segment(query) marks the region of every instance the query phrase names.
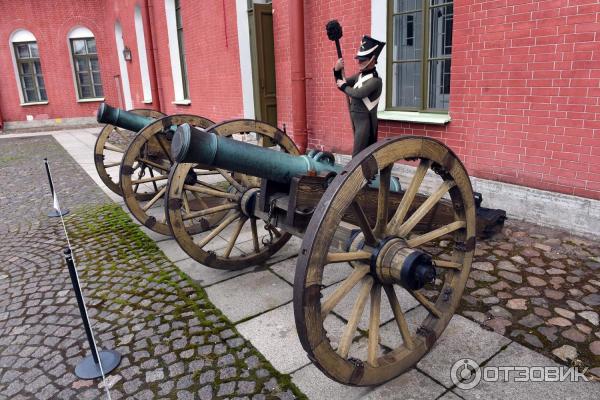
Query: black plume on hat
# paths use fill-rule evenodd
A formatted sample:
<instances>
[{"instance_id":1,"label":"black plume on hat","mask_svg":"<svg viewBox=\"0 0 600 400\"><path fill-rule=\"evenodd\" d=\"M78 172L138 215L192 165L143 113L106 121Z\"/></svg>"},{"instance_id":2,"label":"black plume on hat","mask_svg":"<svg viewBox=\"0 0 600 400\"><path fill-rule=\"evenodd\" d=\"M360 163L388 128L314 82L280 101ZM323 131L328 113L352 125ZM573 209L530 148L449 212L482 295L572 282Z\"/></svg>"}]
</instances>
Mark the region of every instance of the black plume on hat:
<instances>
[{"instance_id":1,"label":"black plume on hat","mask_svg":"<svg viewBox=\"0 0 600 400\"><path fill-rule=\"evenodd\" d=\"M362 39L360 47L355 57L356 59L363 60L369 59L374 56L376 60L386 44L385 42L381 42L365 34Z\"/></svg>"}]
</instances>

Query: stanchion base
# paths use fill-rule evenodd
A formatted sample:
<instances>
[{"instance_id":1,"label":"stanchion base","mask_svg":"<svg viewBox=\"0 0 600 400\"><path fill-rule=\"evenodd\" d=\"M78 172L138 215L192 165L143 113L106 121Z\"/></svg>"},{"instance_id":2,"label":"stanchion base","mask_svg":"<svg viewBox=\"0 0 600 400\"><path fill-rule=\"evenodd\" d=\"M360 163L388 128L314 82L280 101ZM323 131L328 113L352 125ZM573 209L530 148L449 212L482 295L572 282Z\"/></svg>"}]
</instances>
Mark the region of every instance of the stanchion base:
<instances>
[{"instance_id":1,"label":"stanchion base","mask_svg":"<svg viewBox=\"0 0 600 400\"><path fill-rule=\"evenodd\" d=\"M60 217L68 214L69 212L68 208L60 211L63 213L59 213L56 209L52 209L47 215L49 216L47 217Z\"/></svg>"},{"instance_id":2,"label":"stanchion base","mask_svg":"<svg viewBox=\"0 0 600 400\"><path fill-rule=\"evenodd\" d=\"M89 380L101 377L102 375L99 365L94 362L92 355L84 358L75 368L75 375L81 379L85 379ZM102 364L104 375L106 376L118 366L121 360L121 356L118 352L111 350L99 351L99 356Z\"/></svg>"}]
</instances>

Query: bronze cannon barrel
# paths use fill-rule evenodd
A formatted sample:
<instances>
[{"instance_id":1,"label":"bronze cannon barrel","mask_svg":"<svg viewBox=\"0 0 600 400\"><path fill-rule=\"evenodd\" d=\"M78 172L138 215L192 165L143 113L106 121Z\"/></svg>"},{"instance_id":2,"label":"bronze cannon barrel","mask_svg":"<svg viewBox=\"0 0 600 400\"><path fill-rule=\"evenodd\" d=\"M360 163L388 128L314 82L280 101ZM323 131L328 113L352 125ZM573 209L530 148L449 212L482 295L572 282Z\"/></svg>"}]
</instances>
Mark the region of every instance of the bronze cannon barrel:
<instances>
[{"instance_id":1,"label":"bronze cannon barrel","mask_svg":"<svg viewBox=\"0 0 600 400\"><path fill-rule=\"evenodd\" d=\"M171 148L172 158L178 162L198 163L275 181L288 184L293 177L314 173L318 174L329 171L337 173L341 171L343 166L326 162L318 161L306 155L296 156L279 151L235 140L184 124L179 126L172 140ZM391 190L398 191L400 187L398 180L392 179ZM378 177L369 186L378 187Z\"/></svg>"},{"instance_id":2,"label":"bronze cannon barrel","mask_svg":"<svg viewBox=\"0 0 600 400\"><path fill-rule=\"evenodd\" d=\"M118 127L136 132L138 132L151 123L155 121L155 119L142 116L118 108L112 107L105 103L101 103L97 112L97 121L100 123L110 124Z\"/></svg>"}]
</instances>

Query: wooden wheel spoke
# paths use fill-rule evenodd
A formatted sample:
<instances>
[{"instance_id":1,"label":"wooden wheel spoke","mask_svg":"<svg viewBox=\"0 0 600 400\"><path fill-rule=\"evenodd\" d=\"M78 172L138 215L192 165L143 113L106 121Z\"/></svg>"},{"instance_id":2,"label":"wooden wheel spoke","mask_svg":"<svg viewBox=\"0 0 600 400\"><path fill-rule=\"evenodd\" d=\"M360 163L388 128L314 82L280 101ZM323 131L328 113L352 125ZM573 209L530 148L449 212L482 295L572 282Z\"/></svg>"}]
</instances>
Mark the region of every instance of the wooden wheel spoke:
<instances>
[{"instance_id":1,"label":"wooden wheel spoke","mask_svg":"<svg viewBox=\"0 0 600 400\"><path fill-rule=\"evenodd\" d=\"M370 226L366 216L362 208L358 202L352 201L351 207L357 219L358 225L363 233L365 238L365 243L372 246L376 244L376 240L373 232Z\"/></svg>"},{"instance_id":2,"label":"wooden wheel spoke","mask_svg":"<svg viewBox=\"0 0 600 400\"><path fill-rule=\"evenodd\" d=\"M378 194L377 215L376 224L374 230L374 234L378 237L382 237L387 226L389 209L389 195L391 175L393 164L380 171L380 181Z\"/></svg>"},{"instance_id":3,"label":"wooden wheel spoke","mask_svg":"<svg viewBox=\"0 0 600 400\"><path fill-rule=\"evenodd\" d=\"M455 184L453 181L444 181L435 192L431 194L411 216L397 230L396 235L403 237L407 235L421 220L439 201Z\"/></svg>"},{"instance_id":4,"label":"wooden wheel spoke","mask_svg":"<svg viewBox=\"0 0 600 400\"><path fill-rule=\"evenodd\" d=\"M154 137L158 143L164 153L167 157L170 162L173 163L170 152L167 150L159 136L154 136Z\"/></svg>"},{"instance_id":5,"label":"wooden wheel spoke","mask_svg":"<svg viewBox=\"0 0 600 400\"><path fill-rule=\"evenodd\" d=\"M204 209L209 208L208 206L201 195L198 193L193 191L189 191L193 196L200 204Z\"/></svg>"},{"instance_id":6,"label":"wooden wheel spoke","mask_svg":"<svg viewBox=\"0 0 600 400\"><path fill-rule=\"evenodd\" d=\"M107 143L104 144L104 149L111 151L122 153L125 153L125 149L122 148L113 144L107 142Z\"/></svg>"},{"instance_id":7,"label":"wooden wheel spoke","mask_svg":"<svg viewBox=\"0 0 600 400\"><path fill-rule=\"evenodd\" d=\"M466 221L456 221L451 223L437 229L411 239L407 241L408 247L414 247L418 246L447 234L466 227Z\"/></svg>"},{"instance_id":8,"label":"wooden wheel spoke","mask_svg":"<svg viewBox=\"0 0 600 400\"><path fill-rule=\"evenodd\" d=\"M197 247L201 249L209 243L213 239L222 231L234 221L239 218L240 214L236 213L231 215L225 219L216 227L211 231L209 235L208 235L199 242L197 243Z\"/></svg>"},{"instance_id":9,"label":"wooden wheel spoke","mask_svg":"<svg viewBox=\"0 0 600 400\"><path fill-rule=\"evenodd\" d=\"M431 160L421 160L409 185L405 192L395 213L392 219L389 223L387 229L388 232L394 232L394 227L402 223L411 205L412 204L420 186L431 164Z\"/></svg>"},{"instance_id":10,"label":"wooden wheel spoke","mask_svg":"<svg viewBox=\"0 0 600 400\"><path fill-rule=\"evenodd\" d=\"M146 203L142 208L144 212L151 208L164 194L166 191L166 186L161 189L161 190L157 192L155 196Z\"/></svg>"},{"instance_id":11,"label":"wooden wheel spoke","mask_svg":"<svg viewBox=\"0 0 600 400\"><path fill-rule=\"evenodd\" d=\"M410 291L411 295L420 303L432 314L437 318L441 318L442 316L442 312L431 302L421 293L417 291Z\"/></svg>"},{"instance_id":12,"label":"wooden wheel spoke","mask_svg":"<svg viewBox=\"0 0 600 400\"><path fill-rule=\"evenodd\" d=\"M150 177L138 179L139 180L132 180L131 183L134 184L140 184L144 183L160 181L160 180L164 180L168 179L168 175L158 175L156 176Z\"/></svg>"},{"instance_id":13,"label":"wooden wheel spoke","mask_svg":"<svg viewBox=\"0 0 600 400\"><path fill-rule=\"evenodd\" d=\"M124 141L129 142L131 139L126 136L121 130L120 128L115 126L114 129L114 130Z\"/></svg>"},{"instance_id":14,"label":"wooden wheel spoke","mask_svg":"<svg viewBox=\"0 0 600 400\"><path fill-rule=\"evenodd\" d=\"M350 291L369 271L369 266L365 264L361 264L354 268L353 272L344 280L326 300L322 303L321 310L321 317L324 319L333 309Z\"/></svg>"},{"instance_id":15,"label":"wooden wheel spoke","mask_svg":"<svg viewBox=\"0 0 600 400\"><path fill-rule=\"evenodd\" d=\"M234 203L229 203L209 208L205 208L205 209L193 212L189 212L185 215L182 216L182 220L188 220L213 214L219 212L237 208L239 206Z\"/></svg>"},{"instance_id":16,"label":"wooden wheel spoke","mask_svg":"<svg viewBox=\"0 0 600 400\"><path fill-rule=\"evenodd\" d=\"M258 236L256 219L255 218L251 218L251 227L253 242L253 247L255 252L258 253L260 248L259 243Z\"/></svg>"},{"instance_id":17,"label":"wooden wheel spoke","mask_svg":"<svg viewBox=\"0 0 600 400\"><path fill-rule=\"evenodd\" d=\"M105 168L110 168L118 166L120 166L121 162L119 161L117 162L113 162L104 164L104 168L107 169Z\"/></svg>"},{"instance_id":18,"label":"wooden wheel spoke","mask_svg":"<svg viewBox=\"0 0 600 400\"><path fill-rule=\"evenodd\" d=\"M397 296L392 285L385 285L384 290L391 306L396 322L404 342L405 346L409 349L413 349L415 345L408 327L404 314L401 309Z\"/></svg>"},{"instance_id":19,"label":"wooden wheel spoke","mask_svg":"<svg viewBox=\"0 0 600 400\"><path fill-rule=\"evenodd\" d=\"M187 214L190 214L191 210L190 211L189 203L187 197L187 192L183 192L182 197L183 201L184 209Z\"/></svg>"},{"instance_id":20,"label":"wooden wheel spoke","mask_svg":"<svg viewBox=\"0 0 600 400\"><path fill-rule=\"evenodd\" d=\"M229 258L230 254L241 231L244 225L248 219L248 217L244 216L243 216L238 223L228 243L228 245L223 255L224 258Z\"/></svg>"},{"instance_id":21,"label":"wooden wheel spoke","mask_svg":"<svg viewBox=\"0 0 600 400\"><path fill-rule=\"evenodd\" d=\"M459 270L462 269L462 264L455 262L437 259L433 259L432 262L434 266L435 267L453 269Z\"/></svg>"},{"instance_id":22,"label":"wooden wheel spoke","mask_svg":"<svg viewBox=\"0 0 600 400\"><path fill-rule=\"evenodd\" d=\"M153 167L162 171L169 171L169 167L164 165L162 165L152 161L145 158L139 158L138 160L139 162L147 165Z\"/></svg>"},{"instance_id":23,"label":"wooden wheel spoke","mask_svg":"<svg viewBox=\"0 0 600 400\"><path fill-rule=\"evenodd\" d=\"M374 367L378 366L377 360L379 345L379 329L380 321L381 299L381 285L377 284L374 284L371 289L370 319L369 320L368 345L368 356L367 361Z\"/></svg>"},{"instance_id":24,"label":"wooden wheel spoke","mask_svg":"<svg viewBox=\"0 0 600 400\"><path fill-rule=\"evenodd\" d=\"M364 279L364 282L360 290L356 301L354 305L346 327L342 335L337 351L342 358L347 358L349 352L353 337L365 307L367 299L373 285L373 278L369 276Z\"/></svg>"},{"instance_id":25,"label":"wooden wheel spoke","mask_svg":"<svg viewBox=\"0 0 600 400\"><path fill-rule=\"evenodd\" d=\"M221 169L217 169L218 173L219 173L233 186L240 192L244 192L244 189L230 174L225 171Z\"/></svg>"},{"instance_id":26,"label":"wooden wheel spoke","mask_svg":"<svg viewBox=\"0 0 600 400\"><path fill-rule=\"evenodd\" d=\"M356 251L354 252L330 253L327 254L326 259L327 264L331 263L344 262L356 261L361 260L367 260L371 258L371 253L364 251Z\"/></svg>"},{"instance_id":27,"label":"wooden wheel spoke","mask_svg":"<svg viewBox=\"0 0 600 400\"><path fill-rule=\"evenodd\" d=\"M196 183L202 186L204 186L212 190L217 191L224 193L230 193L218 187L203 181L198 180Z\"/></svg>"},{"instance_id":28,"label":"wooden wheel spoke","mask_svg":"<svg viewBox=\"0 0 600 400\"><path fill-rule=\"evenodd\" d=\"M237 195L232 193L228 193L217 190L215 190L205 187L201 187L188 185L184 185L184 189L189 191L194 192L200 193L217 197L231 199L236 200L240 197Z\"/></svg>"}]
</instances>

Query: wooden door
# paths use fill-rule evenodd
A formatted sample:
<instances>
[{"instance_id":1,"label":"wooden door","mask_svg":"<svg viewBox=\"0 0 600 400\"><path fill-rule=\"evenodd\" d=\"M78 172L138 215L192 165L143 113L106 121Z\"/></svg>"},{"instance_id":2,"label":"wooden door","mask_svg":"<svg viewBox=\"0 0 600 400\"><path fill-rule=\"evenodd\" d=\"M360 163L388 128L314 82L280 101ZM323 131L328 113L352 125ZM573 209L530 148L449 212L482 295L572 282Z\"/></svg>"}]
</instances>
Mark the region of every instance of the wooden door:
<instances>
[{"instance_id":1,"label":"wooden door","mask_svg":"<svg viewBox=\"0 0 600 400\"><path fill-rule=\"evenodd\" d=\"M256 118L271 124L277 126L276 84L275 75L275 64L274 47L273 26L272 5L254 3L251 14L254 31L254 42L252 47L255 51L253 62L255 65L255 106Z\"/></svg>"}]
</instances>

